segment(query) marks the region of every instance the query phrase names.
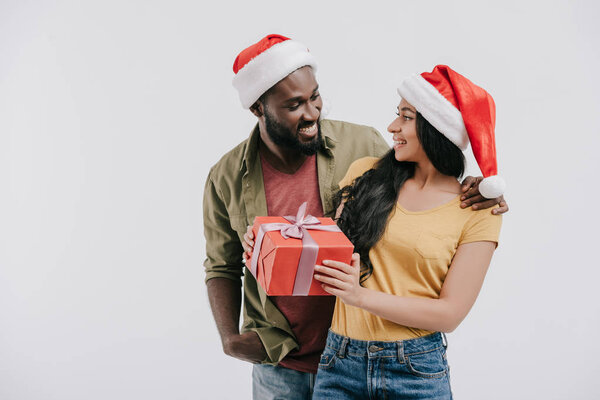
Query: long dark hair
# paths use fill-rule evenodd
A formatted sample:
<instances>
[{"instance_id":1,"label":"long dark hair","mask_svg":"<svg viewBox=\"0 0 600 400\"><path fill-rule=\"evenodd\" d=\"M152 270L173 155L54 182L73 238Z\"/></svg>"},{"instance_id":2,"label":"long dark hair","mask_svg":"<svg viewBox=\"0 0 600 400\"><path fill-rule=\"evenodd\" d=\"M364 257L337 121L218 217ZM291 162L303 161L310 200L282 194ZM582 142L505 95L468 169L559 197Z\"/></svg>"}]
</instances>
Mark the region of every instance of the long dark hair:
<instances>
[{"instance_id":1,"label":"long dark hair","mask_svg":"<svg viewBox=\"0 0 600 400\"><path fill-rule=\"evenodd\" d=\"M369 251L382 237L390 215L396 203L399 191L406 180L414 176L415 168L415 162L396 161L395 152L392 148L369 170L339 191L333 199L336 206L345 201L343 210L336 223L355 246L355 252L360 253L361 265L361 284L372 274L373 267L369 257ZM437 170L443 174L460 178L464 172L465 160L462 151L428 122L421 114L417 112L416 121L417 136L427 156Z\"/></svg>"}]
</instances>

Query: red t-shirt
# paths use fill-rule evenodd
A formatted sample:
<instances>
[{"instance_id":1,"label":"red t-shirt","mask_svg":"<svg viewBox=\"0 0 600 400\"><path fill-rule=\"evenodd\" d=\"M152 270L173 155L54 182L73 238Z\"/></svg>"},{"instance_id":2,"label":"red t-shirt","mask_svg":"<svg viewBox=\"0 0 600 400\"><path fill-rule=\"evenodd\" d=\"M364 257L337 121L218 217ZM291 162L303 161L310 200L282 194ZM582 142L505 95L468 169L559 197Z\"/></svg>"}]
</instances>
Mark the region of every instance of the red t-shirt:
<instances>
[{"instance_id":1,"label":"red t-shirt","mask_svg":"<svg viewBox=\"0 0 600 400\"><path fill-rule=\"evenodd\" d=\"M328 329L330 327L335 301L335 296L271 296L270 299L286 318L299 344L299 349L288 354L279 364L284 367L305 372L316 373L320 356L325 346ZM317 217L323 217L323 209L320 197L317 170L316 155L307 158L301 167L293 174L282 173L274 168L261 156L261 161L268 212L268 216L295 216L299 207L303 202L307 201L307 213Z\"/></svg>"}]
</instances>

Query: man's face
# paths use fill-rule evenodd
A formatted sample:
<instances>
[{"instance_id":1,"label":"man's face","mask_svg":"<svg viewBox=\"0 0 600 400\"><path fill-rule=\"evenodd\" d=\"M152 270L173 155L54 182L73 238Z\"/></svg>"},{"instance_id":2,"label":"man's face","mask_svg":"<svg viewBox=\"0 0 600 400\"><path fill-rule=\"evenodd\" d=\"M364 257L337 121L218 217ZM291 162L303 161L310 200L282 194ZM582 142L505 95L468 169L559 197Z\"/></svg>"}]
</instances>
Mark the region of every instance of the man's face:
<instances>
[{"instance_id":1,"label":"man's face","mask_svg":"<svg viewBox=\"0 0 600 400\"><path fill-rule=\"evenodd\" d=\"M320 127L318 122L322 106L322 100L318 91L318 85L310 67L303 67L293 72L270 89L263 104L266 132L275 145L298 151L306 155L313 155L318 151L322 144Z\"/></svg>"}]
</instances>

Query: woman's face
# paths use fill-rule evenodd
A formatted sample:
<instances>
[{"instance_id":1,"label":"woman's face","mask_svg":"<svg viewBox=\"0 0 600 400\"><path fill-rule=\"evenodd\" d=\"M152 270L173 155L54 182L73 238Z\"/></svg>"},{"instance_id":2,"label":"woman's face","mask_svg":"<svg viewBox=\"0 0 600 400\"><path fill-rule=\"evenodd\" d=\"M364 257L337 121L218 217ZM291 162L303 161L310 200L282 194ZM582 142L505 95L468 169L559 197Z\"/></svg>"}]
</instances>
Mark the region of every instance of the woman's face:
<instances>
[{"instance_id":1,"label":"woman's face","mask_svg":"<svg viewBox=\"0 0 600 400\"><path fill-rule=\"evenodd\" d=\"M388 131L393 134L393 145L396 160L403 161L418 162L427 158L423 149L417 136L416 121L416 109L405 100L403 98L397 108L397 113L398 117L388 126Z\"/></svg>"}]
</instances>

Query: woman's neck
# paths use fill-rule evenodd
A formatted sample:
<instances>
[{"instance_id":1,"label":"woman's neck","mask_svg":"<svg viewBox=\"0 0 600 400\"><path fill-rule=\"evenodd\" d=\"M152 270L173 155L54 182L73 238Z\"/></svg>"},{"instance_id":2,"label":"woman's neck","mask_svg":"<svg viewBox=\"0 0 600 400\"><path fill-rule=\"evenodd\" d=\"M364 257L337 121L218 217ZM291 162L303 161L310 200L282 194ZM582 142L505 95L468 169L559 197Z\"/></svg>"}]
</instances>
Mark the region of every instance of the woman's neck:
<instances>
[{"instance_id":1,"label":"woman's neck","mask_svg":"<svg viewBox=\"0 0 600 400\"><path fill-rule=\"evenodd\" d=\"M438 171L429 160L422 162L417 162L415 166L415 171L413 177L410 179L415 186L423 190L432 189L440 189L445 191L449 189L453 191L456 189L461 189L456 178L451 176L445 175Z\"/></svg>"},{"instance_id":2,"label":"woman's neck","mask_svg":"<svg viewBox=\"0 0 600 400\"><path fill-rule=\"evenodd\" d=\"M443 174L434 168L429 161L428 163L416 163L414 176L407 180L399 191L397 199L397 203L406 210L413 212L417 212L430 210L447 203L460 194L460 184L456 178Z\"/></svg>"}]
</instances>

